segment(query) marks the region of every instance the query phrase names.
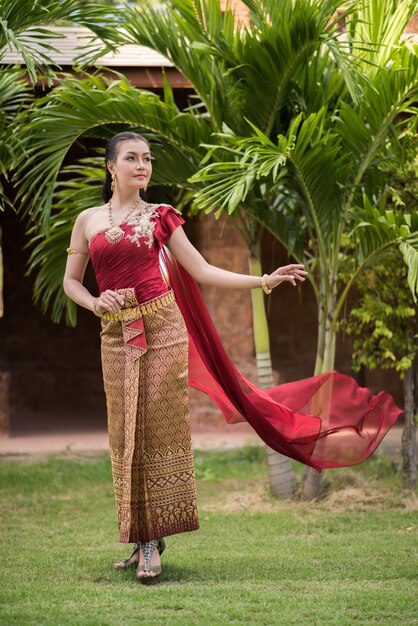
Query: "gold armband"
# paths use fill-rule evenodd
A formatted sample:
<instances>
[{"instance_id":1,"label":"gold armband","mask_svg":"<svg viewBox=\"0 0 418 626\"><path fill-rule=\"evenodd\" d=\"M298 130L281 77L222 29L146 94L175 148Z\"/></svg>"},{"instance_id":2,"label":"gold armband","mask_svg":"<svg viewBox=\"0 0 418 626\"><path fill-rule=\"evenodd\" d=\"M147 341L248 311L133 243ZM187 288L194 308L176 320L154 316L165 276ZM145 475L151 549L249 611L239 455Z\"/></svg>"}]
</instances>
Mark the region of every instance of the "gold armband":
<instances>
[{"instance_id":1,"label":"gold armband","mask_svg":"<svg viewBox=\"0 0 418 626\"><path fill-rule=\"evenodd\" d=\"M69 255L74 254L88 255L87 251L86 253L84 253L79 251L74 248L70 247L69 246L66 250L66 251Z\"/></svg>"},{"instance_id":2,"label":"gold armband","mask_svg":"<svg viewBox=\"0 0 418 626\"><path fill-rule=\"evenodd\" d=\"M272 291L272 289L267 286L267 282L266 281L268 277L267 273L266 275L265 273L262 278L261 286L265 294L269 295Z\"/></svg>"}]
</instances>

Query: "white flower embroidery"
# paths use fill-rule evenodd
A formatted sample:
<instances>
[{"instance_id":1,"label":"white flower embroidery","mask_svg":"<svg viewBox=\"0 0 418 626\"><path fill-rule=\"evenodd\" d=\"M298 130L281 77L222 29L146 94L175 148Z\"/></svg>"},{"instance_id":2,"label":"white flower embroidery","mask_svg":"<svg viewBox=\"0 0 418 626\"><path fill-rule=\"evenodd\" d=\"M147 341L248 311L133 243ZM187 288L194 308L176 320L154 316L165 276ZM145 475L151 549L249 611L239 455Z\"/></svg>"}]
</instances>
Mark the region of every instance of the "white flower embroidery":
<instances>
[{"instance_id":1,"label":"white flower embroidery","mask_svg":"<svg viewBox=\"0 0 418 626\"><path fill-rule=\"evenodd\" d=\"M133 235L127 235L128 238L140 248L140 238L146 238L145 244L150 248L152 247L154 240L153 233L156 223L153 219L160 216L157 210L161 205L155 204L149 204L147 207L127 221L127 224L133 227Z\"/></svg>"}]
</instances>

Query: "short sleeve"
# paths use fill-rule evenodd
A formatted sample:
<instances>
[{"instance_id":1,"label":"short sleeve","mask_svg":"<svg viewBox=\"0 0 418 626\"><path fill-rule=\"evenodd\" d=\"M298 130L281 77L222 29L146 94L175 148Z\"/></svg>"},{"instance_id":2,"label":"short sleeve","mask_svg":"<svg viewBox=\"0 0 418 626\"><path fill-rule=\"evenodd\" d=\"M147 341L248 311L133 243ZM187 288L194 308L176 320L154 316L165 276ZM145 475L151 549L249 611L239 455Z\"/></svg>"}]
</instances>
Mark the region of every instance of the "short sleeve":
<instances>
[{"instance_id":1,"label":"short sleeve","mask_svg":"<svg viewBox=\"0 0 418 626\"><path fill-rule=\"evenodd\" d=\"M174 230L185 223L185 221L178 210L168 205L164 205L158 208L159 218L157 221L154 233L154 236L162 247L166 244Z\"/></svg>"}]
</instances>

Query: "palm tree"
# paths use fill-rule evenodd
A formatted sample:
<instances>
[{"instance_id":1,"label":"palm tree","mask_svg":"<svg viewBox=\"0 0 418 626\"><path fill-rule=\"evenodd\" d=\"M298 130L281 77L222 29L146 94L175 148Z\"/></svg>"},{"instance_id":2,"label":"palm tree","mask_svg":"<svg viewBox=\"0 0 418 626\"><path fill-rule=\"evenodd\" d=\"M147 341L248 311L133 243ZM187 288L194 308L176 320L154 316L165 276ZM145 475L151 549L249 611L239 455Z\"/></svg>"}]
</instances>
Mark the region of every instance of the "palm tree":
<instances>
[{"instance_id":1,"label":"palm tree","mask_svg":"<svg viewBox=\"0 0 418 626\"><path fill-rule=\"evenodd\" d=\"M128 110L128 95L125 108L119 97L101 102L99 117L87 93L84 107L77 96L77 110L69 103L74 101L74 85L66 81L54 96L37 106L29 127L24 125L22 140L27 148L29 156L21 186L23 193L22 199L27 202L32 195L32 217L36 219L40 213L35 206L42 207L41 225L43 232L48 232L53 187L65 154L72 142L84 133L99 137L103 126L112 121L134 125L141 118L141 129L159 133L167 155L185 139L199 158L190 162L196 172L204 152L198 145L208 142L210 132L219 132L225 125L240 133L245 132L244 114L268 127L273 134L280 126L280 112L287 97L288 87L295 72L324 44L332 50L355 93L356 86L350 75L338 42L336 20L331 20L340 2L336 0L295 4L289 0L282 2L279 11L275 2L250 3L254 30L244 31L235 28L232 11L221 12L219 0L200 2L192 0L176 0L162 9L153 7L147 1L139 7L124 8L125 21L121 33L121 42L147 45L167 56L192 84L198 96L193 108L181 118L177 117L174 129L167 132L164 107L160 107L160 119L155 112L147 116L145 97L139 97L143 104L140 118L138 106L132 116ZM260 383L264 388L273 384L266 318L261 294L254 296L255 340ZM236 223L250 250L250 271L258 274L260 267L260 242L262 228L249 212L242 210ZM293 493L294 479L289 460L270 451L269 460L270 467L279 463L280 471L286 477L270 481L273 491L289 497ZM177 128L180 122L199 128L199 134L187 140ZM58 99L65 108L57 126L51 118L59 109ZM45 244L34 253L34 264L42 257ZM235 67L237 52L243 56L242 70ZM275 34L278 22L288 24L289 32L282 28ZM243 72L251 83L243 89ZM225 53L219 56L216 51L217 41ZM39 273L38 286L47 284ZM167 88L166 107L172 104ZM186 177L181 181L179 171L176 182L186 184ZM48 130L41 137L38 132L41 127ZM67 132L70 124L74 126L74 132ZM55 307L55 312L62 310L62 304ZM59 286L56 272L54 286ZM39 160L39 150L45 155ZM262 13L267 6L269 15ZM100 88L97 97L104 94ZM76 120L77 115L87 118ZM51 109L51 99L56 106Z\"/></svg>"},{"instance_id":2,"label":"palm tree","mask_svg":"<svg viewBox=\"0 0 418 626\"><path fill-rule=\"evenodd\" d=\"M368 85L373 97L373 74L364 70L370 67L369 46L352 27L349 44L341 36L336 11L342 4L341 0L245 0L250 12L251 28L235 28L232 11L221 12L219 0L174 0L161 9L146 2L123 10L123 27L116 35L121 43L137 43L151 47L170 59L196 90L196 99L188 111L182 113L175 107L171 91L166 84L164 101L130 87L121 77L110 83L96 76L65 80L56 90L34 105L26 120L22 119L17 136L26 152L20 164L20 197L34 223L33 238L38 244L31 261L38 272L38 287L45 302L54 297L55 314L59 316L67 303L56 291L59 284L59 262L52 265L45 260L61 258L56 245L59 230L67 238L69 212L79 207L76 202L86 198L86 183L96 175L94 164L79 163L75 179L63 183L63 161L70 147L87 136L100 140L128 124L151 136L154 152L164 151L164 171L156 169L158 183L201 190L196 199L207 210L228 208L249 247L251 263L258 263L261 232L266 227L299 259L303 243L309 237L320 250L324 263L330 238L328 232L342 215L342 205L332 199L348 164L340 156L342 133L335 140L330 111L339 112L341 102L348 117L351 110L358 115L351 125L359 133L362 127L361 108ZM329 362L335 346L326 312L321 304L317 367ZM255 350L266 355L264 371L266 387L272 383L264 308L258 303L263 318L253 316L261 324L254 337L264 337ZM336 296L334 278L321 272L316 293L334 301ZM219 176L235 190L225 189L206 205L204 184L221 185ZM399 32L414 3L404 0L397 14L399 28L392 23L389 29ZM350 3L344 16L355 24L360 23L359 1ZM68 212L51 212L52 201L66 197ZM332 185L318 188L324 177L323 164L332 172ZM262 164L270 149L277 171ZM288 166L297 154L301 177ZM372 213L372 228L385 228ZM343 206L352 216L354 202ZM199 170L203 159L203 172L186 181ZM274 143L278 134L283 136L278 146ZM364 230L363 225L356 230L358 237ZM303 118L294 123L298 111ZM214 135L219 143L212 147ZM331 249L336 259L339 251ZM353 148L346 136L346 145ZM76 198L69 195L76 189Z\"/></svg>"},{"instance_id":3,"label":"palm tree","mask_svg":"<svg viewBox=\"0 0 418 626\"><path fill-rule=\"evenodd\" d=\"M399 248L409 269L409 283L414 296L417 292L418 258L418 214L388 211L386 206L387 186L382 164L396 158L400 164L405 156L402 146L402 138L408 127L416 125L418 86L416 78L418 67L416 52L407 46L399 46L401 37L415 4L406 2L392 5L376 0L365 5L360 3L347 30L346 45L355 52L354 41L362 40L364 46L353 59L363 78L362 98L356 101L346 89L339 92L338 99L326 92L309 99L309 85L303 94L298 94L301 112L278 142L273 142L265 129L252 126L255 135L249 138L223 134L211 149L218 158L197 173L192 180L205 184L196 195L196 201L203 210L209 210L214 201L230 213L244 206L300 261L305 261L310 269L310 278L318 304L318 340L315 374L330 371L334 368L337 323L349 291L362 271L384 255ZM334 62L324 54L305 77L318 86L321 76L335 85ZM320 474L308 468L305 484L305 496L310 497L318 494ZM262 198L256 207L250 205L255 188Z\"/></svg>"},{"instance_id":4,"label":"palm tree","mask_svg":"<svg viewBox=\"0 0 418 626\"><path fill-rule=\"evenodd\" d=\"M36 0L3 0L0 6L0 62L10 48L20 53L26 70L16 67L4 66L0 70L0 210L4 210L6 206L12 207L12 201L7 197L2 180L7 179L9 171L13 169L19 148L14 139L13 121L20 110L27 108L33 95L31 88L25 79L26 71L33 86L41 73L43 80L47 80L49 84L56 75L55 71L56 67L51 57L56 49L50 42L64 37L49 27L62 22L84 25L91 30L91 37L87 44L91 58L112 47L113 28L109 28L108 23L109 12L105 7L98 7L96 2L83 2L83 11L79 10L71 0L46 0L41 3ZM2 274L1 233L0 229L0 317L3 313L2 296Z\"/></svg>"},{"instance_id":5,"label":"palm tree","mask_svg":"<svg viewBox=\"0 0 418 626\"><path fill-rule=\"evenodd\" d=\"M217 164L210 165L192 178L192 182L204 185L195 197L201 207L208 212L218 205L238 214L238 224L250 251L250 269L259 273L261 224L270 230L295 255L302 246L307 230L298 229L295 219L289 229L289 207L277 221L277 209L291 192L293 197L285 205L305 204L304 217L308 216L308 236L313 238L313 251L319 279L312 281L318 302L318 343L315 374L333 369L335 357L336 321L347 294L357 275L374 257L393 246L394 230L377 225L378 234L370 248L370 233L358 230L357 235L361 240L359 264L338 300L339 255L345 234L342 216L346 210L351 211L357 190L369 174L367 192L375 183L374 158L391 132L397 117L408 110L415 96L416 56L405 49L398 61L398 68L406 64L405 70L388 72L388 64L394 61L394 49L417 6L415 1L389 2L378 0L350 2L344 14L334 17L342 2L246 1L250 10L251 30L236 31L228 14L223 19L216 2L174 1L175 11L155 14L149 11L131 14L126 30L132 39L166 54L194 86L210 116L235 136L247 136L250 131L244 120L256 125L269 140L289 130L298 107L306 117L311 113L310 123L302 124L294 154L301 157L299 165L282 184L267 185L265 193L251 176L249 161L267 157L262 139L252 150L243 142L245 172L219 167L219 179L210 183ZM271 386L272 382L264 308L258 304L254 333L260 373L263 377L263 386ZM331 142L326 134L314 147L313 134L319 134L327 115L338 114L340 103L348 104L339 115L346 125L345 145ZM309 497L318 493L320 475L314 470L307 470L304 494ZM339 157L339 150L344 147L357 157L352 168L347 167L346 159ZM217 134L235 164L239 157L228 142L228 136ZM336 186L350 182L350 192L342 202ZM364 116L371 122L366 136L357 137L354 131L361 132ZM348 20L346 39L341 41L340 19ZM362 216L375 222L382 217L366 210ZM404 243L410 258L413 254L412 239ZM364 151L359 155L359 142L362 138ZM403 126L401 121L396 129L399 137ZM293 218L298 215L298 207L293 207ZM226 201L228 183L232 192ZM284 472L290 476L290 466L285 466Z\"/></svg>"}]
</instances>

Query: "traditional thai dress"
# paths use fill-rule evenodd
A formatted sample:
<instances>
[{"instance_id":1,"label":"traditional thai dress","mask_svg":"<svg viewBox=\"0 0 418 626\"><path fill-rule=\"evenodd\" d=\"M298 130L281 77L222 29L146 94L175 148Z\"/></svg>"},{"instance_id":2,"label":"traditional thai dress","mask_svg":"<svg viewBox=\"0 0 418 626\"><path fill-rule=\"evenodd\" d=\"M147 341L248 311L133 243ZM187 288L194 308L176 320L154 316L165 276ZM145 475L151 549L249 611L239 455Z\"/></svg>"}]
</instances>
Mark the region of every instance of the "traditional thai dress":
<instances>
[{"instance_id":1,"label":"traditional thai dress","mask_svg":"<svg viewBox=\"0 0 418 626\"><path fill-rule=\"evenodd\" d=\"M188 393L188 355L187 330L173 294L164 280L159 267L159 252L175 228L185 222L173 207L149 205L121 226L125 236L115 244L107 242L105 230L95 234L90 242L90 256L95 272L100 292L110 289L116 290L124 296L124 307L119 315L105 315L102 319L101 346L103 375L107 406L110 454L121 542L147 541L199 528L190 427Z\"/></svg>"},{"instance_id":2,"label":"traditional thai dress","mask_svg":"<svg viewBox=\"0 0 418 626\"><path fill-rule=\"evenodd\" d=\"M208 393L219 406L228 422L247 421L271 449L318 469L354 465L367 459L376 449L401 412L389 394L381 392L375 396L367 389L359 387L354 379L334 371L262 391L244 378L228 358L195 281L170 255L164 246L174 230L185 222L179 213L171 206L150 205L121 226L123 237L117 243L108 243L105 231L97 233L90 242L90 255L100 290L113 289L124 295L124 307L119 315L103 315L101 332L103 374L107 403L110 450L121 542L147 541L198 528L195 482L188 407L188 384Z\"/></svg>"}]
</instances>

